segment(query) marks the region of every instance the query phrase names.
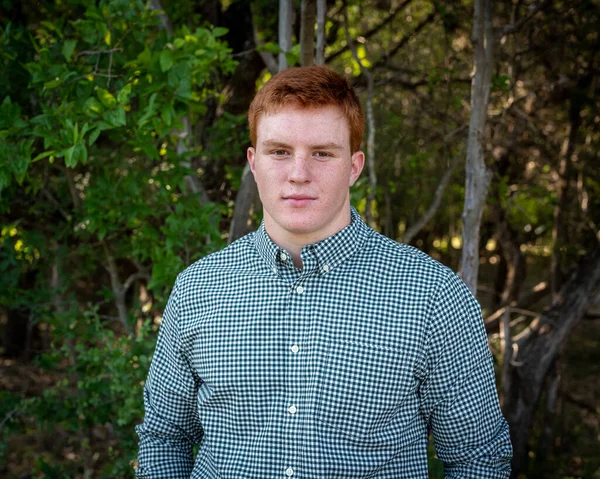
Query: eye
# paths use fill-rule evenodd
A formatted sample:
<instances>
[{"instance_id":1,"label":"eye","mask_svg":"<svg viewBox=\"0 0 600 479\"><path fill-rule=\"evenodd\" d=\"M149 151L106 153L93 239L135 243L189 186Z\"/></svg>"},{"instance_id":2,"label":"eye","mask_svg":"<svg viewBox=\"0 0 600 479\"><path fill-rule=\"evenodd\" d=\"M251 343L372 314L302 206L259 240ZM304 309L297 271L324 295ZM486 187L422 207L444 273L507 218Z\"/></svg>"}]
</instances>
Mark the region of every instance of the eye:
<instances>
[{"instance_id":1,"label":"eye","mask_svg":"<svg viewBox=\"0 0 600 479\"><path fill-rule=\"evenodd\" d=\"M274 150L270 153L276 156L284 156L288 154L287 150L281 149L276 149L278 150Z\"/></svg>"},{"instance_id":2,"label":"eye","mask_svg":"<svg viewBox=\"0 0 600 479\"><path fill-rule=\"evenodd\" d=\"M317 151L313 154L317 157L320 158L327 158L332 156L329 152L323 151Z\"/></svg>"}]
</instances>

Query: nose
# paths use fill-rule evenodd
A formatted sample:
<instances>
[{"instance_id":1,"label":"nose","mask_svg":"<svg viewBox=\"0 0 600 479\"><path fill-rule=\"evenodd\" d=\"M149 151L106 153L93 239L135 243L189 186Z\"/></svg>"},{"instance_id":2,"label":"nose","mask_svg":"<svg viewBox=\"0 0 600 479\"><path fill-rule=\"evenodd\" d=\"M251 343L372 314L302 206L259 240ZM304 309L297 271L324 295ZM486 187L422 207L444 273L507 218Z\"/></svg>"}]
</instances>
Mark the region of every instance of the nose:
<instances>
[{"instance_id":1,"label":"nose","mask_svg":"<svg viewBox=\"0 0 600 479\"><path fill-rule=\"evenodd\" d=\"M310 181L310 172L309 168L307 155L297 154L294 158L291 166L291 170L289 176L289 180L294 183L305 183Z\"/></svg>"}]
</instances>

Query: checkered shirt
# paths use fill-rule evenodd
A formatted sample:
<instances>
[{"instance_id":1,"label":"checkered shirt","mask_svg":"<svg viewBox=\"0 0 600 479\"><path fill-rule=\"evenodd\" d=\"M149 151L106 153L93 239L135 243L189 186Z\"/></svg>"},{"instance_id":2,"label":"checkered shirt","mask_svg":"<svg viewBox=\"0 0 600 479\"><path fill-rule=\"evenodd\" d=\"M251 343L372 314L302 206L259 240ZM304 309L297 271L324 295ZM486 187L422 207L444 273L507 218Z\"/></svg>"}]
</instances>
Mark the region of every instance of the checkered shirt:
<instances>
[{"instance_id":1,"label":"checkered shirt","mask_svg":"<svg viewBox=\"0 0 600 479\"><path fill-rule=\"evenodd\" d=\"M433 432L438 457L443 461L448 478L509 478L511 450L508 427L501 413L495 387L493 366L479 306L462 281L449 269L414 248L393 241L368 228L353 208L351 224L337 234L302 249L303 269L295 268L288 253L272 242L263 226L230 246L193 264L179 275L166 308L144 393L145 419L136 429L140 437L138 478L240 479L297 478L428 478L427 444L429 431ZM193 454L194 446L199 445L196 458Z\"/></svg>"}]
</instances>

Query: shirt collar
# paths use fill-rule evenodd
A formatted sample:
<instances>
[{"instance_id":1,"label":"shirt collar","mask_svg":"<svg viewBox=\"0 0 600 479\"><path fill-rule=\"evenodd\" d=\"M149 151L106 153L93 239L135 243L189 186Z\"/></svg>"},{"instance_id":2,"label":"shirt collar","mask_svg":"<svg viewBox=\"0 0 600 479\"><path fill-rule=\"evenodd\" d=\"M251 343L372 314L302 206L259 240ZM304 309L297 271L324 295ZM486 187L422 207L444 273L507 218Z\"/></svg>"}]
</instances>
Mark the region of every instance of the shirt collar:
<instances>
[{"instance_id":1,"label":"shirt collar","mask_svg":"<svg viewBox=\"0 0 600 479\"><path fill-rule=\"evenodd\" d=\"M313 264L320 269L321 273L326 273L334 269L355 253L364 243L373 230L366 225L355 208L351 206L351 220L350 224L335 234L316 243L304 246L301 253L305 269L309 264ZM258 252L270 269L276 272L281 265L282 254L287 256L287 252L273 242L267 233L263 220L255 235L255 244ZM313 256L317 262L310 261Z\"/></svg>"}]
</instances>

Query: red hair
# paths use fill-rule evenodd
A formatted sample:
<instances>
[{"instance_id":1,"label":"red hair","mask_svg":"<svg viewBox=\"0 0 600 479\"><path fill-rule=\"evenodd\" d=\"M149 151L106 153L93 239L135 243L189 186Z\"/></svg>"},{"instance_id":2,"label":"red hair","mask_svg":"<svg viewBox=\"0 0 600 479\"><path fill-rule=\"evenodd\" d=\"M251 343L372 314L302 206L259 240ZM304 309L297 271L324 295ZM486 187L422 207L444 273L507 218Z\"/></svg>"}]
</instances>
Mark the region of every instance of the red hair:
<instances>
[{"instance_id":1,"label":"red hair","mask_svg":"<svg viewBox=\"0 0 600 479\"><path fill-rule=\"evenodd\" d=\"M331 105L339 106L347 120L350 131L350 147L352 153L359 151L364 132L364 114L359 99L349 82L342 76L325 66L309 66L286 69L274 75L255 96L248 111L248 119L250 130L250 138L253 146L256 146L257 136L257 125L261 115L273 113L286 106L298 106L302 108L314 108Z\"/></svg>"}]
</instances>

